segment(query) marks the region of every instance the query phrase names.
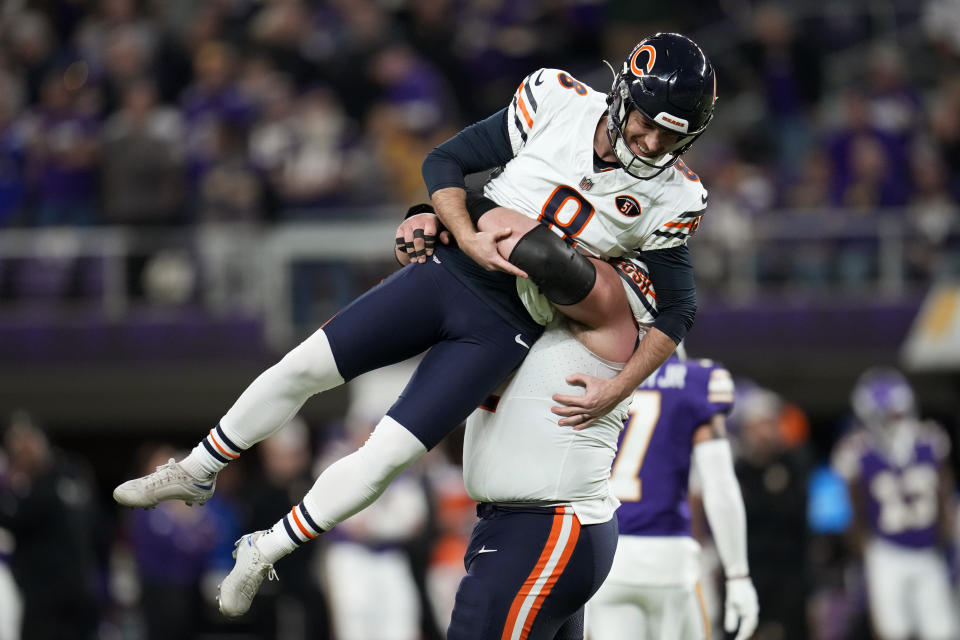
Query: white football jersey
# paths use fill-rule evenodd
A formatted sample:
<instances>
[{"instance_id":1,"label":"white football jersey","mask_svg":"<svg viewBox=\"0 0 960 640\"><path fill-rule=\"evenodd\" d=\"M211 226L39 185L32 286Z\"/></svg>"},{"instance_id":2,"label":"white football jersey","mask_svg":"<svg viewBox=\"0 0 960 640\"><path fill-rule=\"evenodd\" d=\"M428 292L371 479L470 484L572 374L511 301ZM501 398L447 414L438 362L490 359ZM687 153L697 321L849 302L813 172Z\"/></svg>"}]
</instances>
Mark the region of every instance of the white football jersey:
<instances>
[{"instance_id":1,"label":"white football jersey","mask_svg":"<svg viewBox=\"0 0 960 640\"><path fill-rule=\"evenodd\" d=\"M573 244L598 257L607 258L632 255L635 251L662 249L682 245L698 226L707 201L707 192L698 177L680 161L651 180L638 180L620 168L597 170L594 164L594 136L598 122L606 109L606 95L578 82L563 70L545 68L534 72L522 82L508 108L507 124L514 157L486 186L485 195L501 205L546 222L550 228Z\"/></svg>"},{"instance_id":2,"label":"white football jersey","mask_svg":"<svg viewBox=\"0 0 960 640\"><path fill-rule=\"evenodd\" d=\"M471 498L479 502L560 504L571 504L582 524L605 522L612 517L619 503L609 490L609 475L629 401L625 400L612 412L589 427L578 431L558 425L559 417L551 412L553 393L582 394L584 389L566 384L565 378L576 370L596 377L613 378L623 366L605 361L589 351L568 331L560 326L552 326L536 341L518 371L483 407L476 409L466 422L463 475L466 489Z\"/></svg>"}]
</instances>

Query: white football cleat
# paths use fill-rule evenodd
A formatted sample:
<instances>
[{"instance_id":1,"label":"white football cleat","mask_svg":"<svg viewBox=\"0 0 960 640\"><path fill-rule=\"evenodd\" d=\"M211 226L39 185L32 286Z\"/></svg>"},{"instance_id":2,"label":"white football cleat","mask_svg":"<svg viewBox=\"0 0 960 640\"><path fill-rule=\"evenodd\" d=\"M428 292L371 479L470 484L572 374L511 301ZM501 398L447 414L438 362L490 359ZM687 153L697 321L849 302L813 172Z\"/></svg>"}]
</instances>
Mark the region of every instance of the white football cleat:
<instances>
[{"instance_id":1,"label":"white football cleat","mask_svg":"<svg viewBox=\"0 0 960 640\"><path fill-rule=\"evenodd\" d=\"M206 480L200 480L186 472L172 457L167 464L157 467L156 471L148 475L125 482L114 489L113 497L119 504L131 507L152 508L161 502L169 500L183 500L189 507L194 504L203 505L213 496L216 483L216 474Z\"/></svg>"},{"instance_id":2,"label":"white football cleat","mask_svg":"<svg viewBox=\"0 0 960 640\"><path fill-rule=\"evenodd\" d=\"M227 617L237 617L247 612L265 577L271 580L278 580L277 575L272 564L267 562L256 545L256 540L263 535L263 530L242 536L236 543L233 555L236 561L234 567L219 586L217 598L220 612Z\"/></svg>"}]
</instances>

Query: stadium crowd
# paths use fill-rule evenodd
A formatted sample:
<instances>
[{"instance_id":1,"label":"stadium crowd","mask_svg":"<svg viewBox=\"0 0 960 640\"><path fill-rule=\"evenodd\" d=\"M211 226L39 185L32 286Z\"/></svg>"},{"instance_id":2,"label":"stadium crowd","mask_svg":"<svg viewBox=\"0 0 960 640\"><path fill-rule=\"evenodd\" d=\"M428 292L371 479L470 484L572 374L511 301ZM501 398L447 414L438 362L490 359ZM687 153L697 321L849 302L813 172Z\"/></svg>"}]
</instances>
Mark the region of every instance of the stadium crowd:
<instances>
[{"instance_id":1,"label":"stadium crowd","mask_svg":"<svg viewBox=\"0 0 960 640\"><path fill-rule=\"evenodd\" d=\"M313 216L336 215L337 208L386 202L401 205L424 197L418 166L426 151L460 127L501 108L521 77L538 66L562 67L603 91L608 83L601 61L648 31L667 26L697 33L718 69L720 106L715 130L690 163L708 180L713 201L728 199L747 215L778 206L805 210L841 206L852 216L870 216L877 208L908 207L928 235L943 234L955 215L952 205L960 194L958 42L948 27L956 7L948 2L888 3L883 11L851 6L848 11L818 11L799 3L794 13L772 3L729 14L719 4L667 12L627 2L461 2L456 0L275 2L213 0L205 3L117 0L83 3L62 0L46 2L10 1L0 14L0 225L183 224L208 219L283 219L308 209Z\"/></svg>"}]
</instances>

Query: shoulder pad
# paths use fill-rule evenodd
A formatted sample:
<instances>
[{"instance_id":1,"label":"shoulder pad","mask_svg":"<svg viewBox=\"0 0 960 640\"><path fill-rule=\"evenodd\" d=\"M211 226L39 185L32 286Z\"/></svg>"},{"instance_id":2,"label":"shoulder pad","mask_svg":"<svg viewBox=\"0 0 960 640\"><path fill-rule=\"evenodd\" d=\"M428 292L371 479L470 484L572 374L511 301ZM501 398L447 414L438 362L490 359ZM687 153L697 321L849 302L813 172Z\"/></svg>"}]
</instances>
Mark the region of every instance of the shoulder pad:
<instances>
[{"instance_id":1,"label":"shoulder pad","mask_svg":"<svg viewBox=\"0 0 960 640\"><path fill-rule=\"evenodd\" d=\"M514 153L518 153L529 137L539 130L538 124L549 120L550 114L561 110L567 101L584 98L594 91L563 70L550 68L541 68L526 76L516 90L508 107L508 128Z\"/></svg>"}]
</instances>

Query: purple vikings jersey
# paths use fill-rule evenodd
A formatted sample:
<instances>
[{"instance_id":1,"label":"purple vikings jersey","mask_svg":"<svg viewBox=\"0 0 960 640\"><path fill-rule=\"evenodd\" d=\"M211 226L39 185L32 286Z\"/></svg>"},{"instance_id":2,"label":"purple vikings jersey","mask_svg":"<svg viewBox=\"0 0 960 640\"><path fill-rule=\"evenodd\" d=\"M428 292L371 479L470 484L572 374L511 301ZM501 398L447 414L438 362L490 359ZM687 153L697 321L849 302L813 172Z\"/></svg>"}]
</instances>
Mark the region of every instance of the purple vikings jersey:
<instances>
[{"instance_id":1,"label":"purple vikings jersey","mask_svg":"<svg viewBox=\"0 0 960 640\"><path fill-rule=\"evenodd\" d=\"M913 432L910 452L898 462L879 436L868 429L861 429L845 437L838 446L833 461L834 468L849 481L859 481L864 488L868 526L874 535L900 546L917 549L935 546L937 539L939 469L949 455L949 438L936 423L917 423Z\"/></svg>"},{"instance_id":2,"label":"purple vikings jersey","mask_svg":"<svg viewBox=\"0 0 960 640\"><path fill-rule=\"evenodd\" d=\"M730 373L720 365L708 360L694 360L682 362L674 356L638 387L634 394L625 426L620 435L617 454L611 472L611 489L622 504L617 513L621 535L656 536L690 536L690 517L687 497L694 433L698 427L710 422L715 414L729 412L732 407L734 387Z\"/></svg>"}]
</instances>

